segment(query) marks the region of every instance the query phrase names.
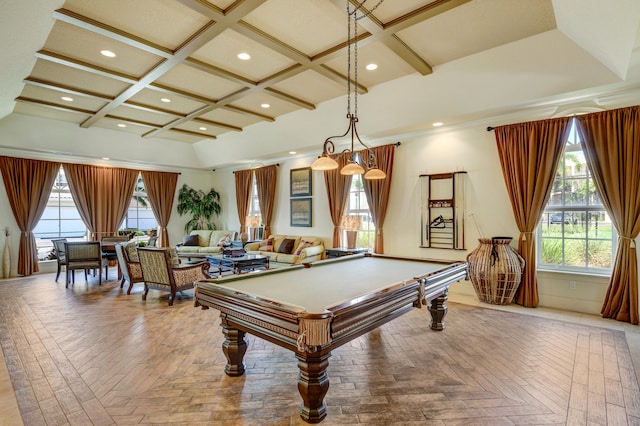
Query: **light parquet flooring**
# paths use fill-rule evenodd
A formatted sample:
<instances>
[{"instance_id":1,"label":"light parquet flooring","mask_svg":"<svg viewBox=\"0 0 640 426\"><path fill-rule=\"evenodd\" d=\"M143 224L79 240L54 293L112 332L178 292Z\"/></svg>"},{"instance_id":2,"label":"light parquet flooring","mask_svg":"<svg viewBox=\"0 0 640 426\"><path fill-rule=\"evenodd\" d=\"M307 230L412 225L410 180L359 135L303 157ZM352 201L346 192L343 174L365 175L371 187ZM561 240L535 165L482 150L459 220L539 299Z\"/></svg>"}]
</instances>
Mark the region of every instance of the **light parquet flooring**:
<instances>
[{"instance_id":1,"label":"light parquet flooring","mask_svg":"<svg viewBox=\"0 0 640 426\"><path fill-rule=\"evenodd\" d=\"M130 424L283 425L305 424L299 417L298 370L294 354L248 334L245 375L234 379L224 374L225 359L220 347L223 340L216 311L194 308L191 291L169 308L165 293L151 290L146 303L141 300L142 284L137 284L129 297L113 280L98 286L96 278L86 284L80 275L74 287L66 290L62 279L56 284L51 274L0 282L0 344L24 425L126 425ZM491 425L640 425L640 389L624 331L451 302L444 332L430 331L428 310L415 310L333 351L328 371L331 384L326 399L329 414L322 424ZM0 424L19 423L4 410Z\"/></svg>"}]
</instances>

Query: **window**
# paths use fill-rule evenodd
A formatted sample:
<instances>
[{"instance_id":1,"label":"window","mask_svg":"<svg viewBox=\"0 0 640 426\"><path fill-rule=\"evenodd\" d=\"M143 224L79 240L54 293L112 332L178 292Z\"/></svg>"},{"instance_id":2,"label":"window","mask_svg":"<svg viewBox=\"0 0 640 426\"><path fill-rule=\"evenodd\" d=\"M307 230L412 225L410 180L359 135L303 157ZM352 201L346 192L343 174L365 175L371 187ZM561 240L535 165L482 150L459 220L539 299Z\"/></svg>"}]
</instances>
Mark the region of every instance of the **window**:
<instances>
[{"instance_id":1,"label":"window","mask_svg":"<svg viewBox=\"0 0 640 426\"><path fill-rule=\"evenodd\" d=\"M67 180L62 167L60 167L42 217L34 229L39 260L48 260L53 246L51 239L66 238L70 241L81 241L87 239L87 229L83 222L72 198Z\"/></svg>"},{"instance_id":2,"label":"window","mask_svg":"<svg viewBox=\"0 0 640 426\"><path fill-rule=\"evenodd\" d=\"M141 175L139 174L130 204L123 222L120 229L133 230L141 232L145 232L151 229L156 229L158 225L152 209L149 202Z\"/></svg>"},{"instance_id":3,"label":"window","mask_svg":"<svg viewBox=\"0 0 640 426\"><path fill-rule=\"evenodd\" d=\"M565 271L607 274L611 271L617 234L603 205L586 162L577 130L574 122L571 129L562 158L559 164L550 197L538 228L538 266L542 269L552 269Z\"/></svg>"},{"instance_id":4,"label":"window","mask_svg":"<svg viewBox=\"0 0 640 426\"><path fill-rule=\"evenodd\" d=\"M370 213L368 204L364 190L363 175L353 175L352 180L347 208L345 214L347 216L361 216L361 224L360 229L357 233L357 237L356 248L367 248L373 252L375 237L375 228ZM347 242L346 235L346 231L343 231L343 242Z\"/></svg>"},{"instance_id":5,"label":"window","mask_svg":"<svg viewBox=\"0 0 640 426\"><path fill-rule=\"evenodd\" d=\"M254 173L252 173L252 183L250 197L250 202L247 223L246 222L249 240L261 240L263 237L262 233L264 229L262 221L260 206L257 187L257 181Z\"/></svg>"}]
</instances>

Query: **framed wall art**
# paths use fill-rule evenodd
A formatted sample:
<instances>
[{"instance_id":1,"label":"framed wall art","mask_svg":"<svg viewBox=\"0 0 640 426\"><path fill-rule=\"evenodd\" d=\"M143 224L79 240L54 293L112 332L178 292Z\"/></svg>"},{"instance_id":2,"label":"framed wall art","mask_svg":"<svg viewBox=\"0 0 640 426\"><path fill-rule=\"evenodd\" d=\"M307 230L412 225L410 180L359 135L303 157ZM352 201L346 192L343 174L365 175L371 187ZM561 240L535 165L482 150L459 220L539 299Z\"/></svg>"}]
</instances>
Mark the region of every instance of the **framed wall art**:
<instances>
[{"instance_id":1,"label":"framed wall art","mask_svg":"<svg viewBox=\"0 0 640 426\"><path fill-rule=\"evenodd\" d=\"M312 198L290 198L290 215L291 219L290 226L303 227L312 227Z\"/></svg>"},{"instance_id":2,"label":"framed wall art","mask_svg":"<svg viewBox=\"0 0 640 426\"><path fill-rule=\"evenodd\" d=\"M290 197L311 196L312 194L312 171L310 167L294 169L290 169Z\"/></svg>"}]
</instances>

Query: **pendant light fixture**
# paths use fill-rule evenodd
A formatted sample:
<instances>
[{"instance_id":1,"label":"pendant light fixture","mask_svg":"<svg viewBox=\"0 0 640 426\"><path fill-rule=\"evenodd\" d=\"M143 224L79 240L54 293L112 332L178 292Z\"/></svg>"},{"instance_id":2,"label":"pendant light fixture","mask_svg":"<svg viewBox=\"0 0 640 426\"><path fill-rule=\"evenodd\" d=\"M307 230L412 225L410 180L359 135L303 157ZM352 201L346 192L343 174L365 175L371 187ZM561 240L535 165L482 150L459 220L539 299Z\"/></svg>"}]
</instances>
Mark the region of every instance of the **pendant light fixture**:
<instances>
[{"instance_id":1,"label":"pendant light fixture","mask_svg":"<svg viewBox=\"0 0 640 426\"><path fill-rule=\"evenodd\" d=\"M337 162L332 156L335 150L335 144L333 140L350 136L350 148L345 148L336 158L348 155L348 162L339 172L344 175L364 175L364 179L386 179L386 174L378 168L376 154L360 139L357 129L358 117L357 104L358 90L358 52L357 21L366 16L384 1L380 0L370 11L363 12L358 18L357 14L367 0L363 0L351 10L350 0L347 0L347 13L348 23L347 27L348 31L347 50L348 57L347 66L347 118L350 122L345 134L328 137L324 142L322 155L310 166L314 170L333 170L339 167ZM354 73L353 95L352 92L351 75L352 49L353 51ZM365 148L362 155L354 150L356 141ZM351 105L352 95L354 102L354 108L352 114ZM353 25L353 38L352 35L352 23Z\"/></svg>"}]
</instances>

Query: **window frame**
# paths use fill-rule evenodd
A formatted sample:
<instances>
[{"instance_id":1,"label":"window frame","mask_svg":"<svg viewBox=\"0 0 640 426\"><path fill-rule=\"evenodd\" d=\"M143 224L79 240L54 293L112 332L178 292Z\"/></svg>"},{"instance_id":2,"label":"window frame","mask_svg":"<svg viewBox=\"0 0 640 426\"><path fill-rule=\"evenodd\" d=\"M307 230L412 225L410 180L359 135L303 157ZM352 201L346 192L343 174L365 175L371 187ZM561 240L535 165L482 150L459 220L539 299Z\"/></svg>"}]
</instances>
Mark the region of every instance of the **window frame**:
<instances>
[{"instance_id":1,"label":"window frame","mask_svg":"<svg viewBox=\"0 0 640 426\"><path fill-rule=\"evenodd\" d=\"M611 239L594 236L592 227L595 222L596 232L599 220L592 222L593 213L607 217L608 215L602 201L598 202L599 197L592 202L589 200L597 195L597 189L592 192L590 190L591 186L595 185L591 171L585 161L584 175L567 175L567 153L576 152L584 153L584 147L579 138L575 120L570 123L572 127L564 147L558 169L562 173L554 178L553 188L560 188L560 204L553 200L551 194L543 212L541 219L536 228L536 253L537 269L541 271L547 271L604 276L611 274L617 248L617 232L611 221ZM596 241L611 242L610 264L609 268L589 266L590 254L590 243ZM584 266L570 265L566 264L567 241L584 241ZM572 181L581 180L585 180L585 204L568 203L566 197L567 184L571 185ZM544 243L551 240L561 240L561 263L544 263ZM578 214L582 217L581 223L584 228L584 236L571 237L565 232L568 227L578 225ZM551 225L560 225L560 237L543 234L543 228ZM552 217L558 213L562 214L560 222L556 224Z\"/></svg>"},{"instance_id":2,"label":"window frame","mask_svg":"<svg viewBox=\"0 0 640 426\"><path fill-rule=\"evenodd\" d=\"M363 175L353 175L349 192L347 203L344 214L346 216L357 215L362 216L362 229L357 232L356 248L365 248L373 252L375 241L375 226L373 222L370 210L364 189L364 180ZM342 241L347 242L346 230L342 230ZM358 202L359 206L352 206L353 194ZM356 187L358 178L361 183L361 189ZM366 240L366 245L360 243Z\"/></svg>"}]
</instances>

